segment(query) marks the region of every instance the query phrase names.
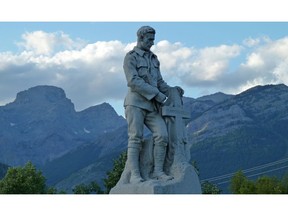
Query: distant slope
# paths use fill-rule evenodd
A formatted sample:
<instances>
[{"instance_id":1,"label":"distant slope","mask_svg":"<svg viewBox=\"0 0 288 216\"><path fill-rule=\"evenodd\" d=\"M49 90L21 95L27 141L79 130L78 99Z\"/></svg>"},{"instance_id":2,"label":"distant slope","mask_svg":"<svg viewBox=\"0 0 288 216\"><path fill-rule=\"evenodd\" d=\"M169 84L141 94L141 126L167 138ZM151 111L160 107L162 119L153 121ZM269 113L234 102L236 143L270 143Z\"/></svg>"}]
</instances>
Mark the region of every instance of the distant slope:
<instances>
[{"instance_id":1,"label":"distant slope","mask_svg":"<svg viewBox=\"0 0 288 216\"><path fill-rule=\"evenodd\" d=\"M230 173L242 169L246 169L285 158L288 154L288 87L284 85L269 85L267 86L257 86L211 107L200 115L189 124L188 128L190 144L192 144L191 153L192 160L196 160L200 170L201 179L205 179Z\"/></svg>"},{"instance_id":2,"label":"distant slope","mask_svg":"<svg viewBox=\"0 0 288 216\"><path fill-rule=\"evenodd\" d=\"M124 126L112 132L104 134L91 143L83 145L72 151L46 164L42 169L44 174L48 180L47 183L53 185L62 180L68 177L73 173L78 171L94 163L98 164L103 160L113 161L113 158L123 152L127 147L127 128L128 127ZM106 163L102 166L106 168L102 170L105 172L111 168L111 163Z\"/></svg>"},{"instance_id":3,"label":"distant slope","mask_svg":"<svg viewBox=\"0 0 288 216\"><path fill-rule=\"evenodd\" d=\"M111 106L106 103L86 109L80 112L76 112L71 101L67 99L63 90L55 87L39 86L20 93L13 103L0 107L0 163L5 163L11 165L21 165L28 160L32 160L38 167L42 169L49 185L72 192L72 188L77 184L97 181L100 185L108 170L112 168L113 162L127 147L127 125L125 119L117 114ZM288 87L282 84L278 85L257 86L237 95L229 95L218 93L194 99L190 98L184 98L184 107L191 112L191 121L187 127L188 136L191 147L191 160L196 162L200 172L200 180L210 179L212 183L220 183L213 177L229 176L225 178L218 178L227 183L220 185L224 191L228 192L229 179L233 173L241 169L246 170L253 168L250 175L257 178L257 172L280 176L288 171L286 165L281 167L282 162L288 161ZM274 172L266 172L274 169ZM274 165L271 169L269 164Z\"/></svg>"},{"instance_id":4,"label":"distant slope","mask_svg":"<svg viewBox=\"0 0 288 216\"><path fill-rule=\"evenodd\" d=\"M8 165L0 163L0 179L1 179L5 176L7 171L9 167Z\"/></svg>"},{"instance_id":5,"label":"distant slope","mask_svg":"<svg viewBox=\"0 0 288 216\"><path fill-rule=\"evenodd\" d=\"M66 98L65 92L61 89L53 86L37 86L18 93L15 101L4 106L0 106L0 162L8 164L12 166L23 165L29 160L40 167L46 163L62 156L81 145L95 141L101 135L115 130L120 127L124 126L126 122L122 116L118 116L114 109L107 103L94 106L80 112L76 112L73 104L70 99Z\"/></svg>"},{"instance_id":6,"label":"distant slope","mask_svg":"<svg viewBox=\"0 0 288 216\"><path fill-rule=\"evenodd\" d=\"M121 153L126 150L120 150L118 154L118 151L113 152L110 154L96 160L96 162L92 163L87 166L72 173L61 180L55 184L54 185L55 189L56 187L58 191L62 190L67 192L68 193L72 193L72 189L77 185L82 184L88 184L93 181L96 181L102 188L104 191L104 184L103 179L108 177L107 176L107 172L111 170L112 170L113 166L114 160L118 158L120 154Z\"/></svg>"}]
</instances>

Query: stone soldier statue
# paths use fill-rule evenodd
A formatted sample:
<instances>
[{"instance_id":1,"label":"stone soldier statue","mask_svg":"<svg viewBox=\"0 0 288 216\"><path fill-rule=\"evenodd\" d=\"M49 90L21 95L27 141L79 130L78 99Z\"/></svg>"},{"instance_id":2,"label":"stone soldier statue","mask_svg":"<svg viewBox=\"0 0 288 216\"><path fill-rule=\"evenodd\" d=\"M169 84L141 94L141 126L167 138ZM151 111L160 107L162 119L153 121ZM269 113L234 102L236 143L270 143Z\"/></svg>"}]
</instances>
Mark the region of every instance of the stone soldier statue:
<instances>
[{"instance_id":1,"label":"stone soldier statue","mask_svg":"<svg viewBox=\"0 0 288 216\"><path fill-rule=\"evenodd\" d=\"M155 179L167 181L173 179L173 177L166 174L163 169L168 139L168 134L165 122L159 112L159 108L165 104L170 87L163 79L160 72L160 63L157 57L150 49L154 44L155 35L155 31L152 27L144 26L137 31L137 44L134 49L127 53L124 60L124 70L127 82L128 90L124 103L126 117L128 125L128 149L126 166L127 164L131 172L130 183L139 183L144 181L139 169L139 156L143 138L144 124L152 132L154 147L153 151L154 163L154 170L152 176ZM177 88L183 96L184 91L178 86Z\"/></svg>"},{"instance_id":2,"label":"stone soldier statue","mask_svg":"<svg viewBox=\"0 0 288 216\"><path fill-rule=\"evenodd\" d=\"M124 102L125 114L128 124L128 146L127 159L125 167L119 180L115 186L111 189L110 194L197 194L201 193L201 186L198 176L193 167L189 162L190 158L190 153L189 146L186 135L186 120L190 118L190 113L184 110L182 98L184 93L183 89L179 87L170 87L163 79L160 72L160 64L157 56L149 50L153 46L155 37L155 30L148 26L143 26L137 32L137 44L131 51L126 54L124 61L124 70L127 81L128 91ZM152 132L152 138L148 137L143 138L144 125Z\"/></svg>"}]
</instances>

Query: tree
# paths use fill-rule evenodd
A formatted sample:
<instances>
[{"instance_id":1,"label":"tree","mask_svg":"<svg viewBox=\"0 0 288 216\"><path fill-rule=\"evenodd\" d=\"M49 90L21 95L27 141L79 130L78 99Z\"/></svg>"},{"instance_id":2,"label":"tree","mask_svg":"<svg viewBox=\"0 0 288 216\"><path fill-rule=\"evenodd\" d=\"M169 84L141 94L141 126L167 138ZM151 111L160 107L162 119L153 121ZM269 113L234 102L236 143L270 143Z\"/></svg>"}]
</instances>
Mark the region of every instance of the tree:
<instances>
[{"instance_id":1,"label":"tree","mask_svg":"<svg viewBox=\"0 0 288 216\"><path fill-rule=\"evenodd\" d=\"M90 194L89 186L88 186L84 184L82 184L75 186L73 189L73 193L76 194Z\"/></svg>"},{"instance_id":2,"label":"tree","mask_svg":"<svg viewBox=\"0 0 288 216\"><path fill-rule=\"evenodd\" d=\"M104 180L103 178L105 189L105 191L102 191L100 186L94 181L87 185L85 184L76 185L73 189L73 193L76 194L89 194L95 192L93 193L101 194L106 193L104 194L109 194L110 190L116 185L119 180L124 169L127 158L127 152L125 151L116 159L114 161L112 170L107 172L107 176Z\"/></svg>"},{"instance_id":3,"label":"tree","mask_svg":"<svg viewBox=\"0 0 288 216\"><path fill-rule=\"evenodd\" d=\"M42 174L41 171L37 171L33 164L29 162L23 167L21 167L9 168L5 176L1 181L0 179L0 194L42 194L46 192L46 189L45 178Z\"/></svg>"},{"instance_id":4,"label":"tree","mask_svg":"<svg viewBox=\"0 0 288 216\"><path fill-rule=\"evenodd\" d=\"M263 177L258 178L256 182L255 181L256 193L259 194L279 194L284 193L284 189L281 184L281 181L274 177L263 176Z\"/></svg>"},{"instance_id":5,"label":"tree","mask_svg":"<svg viewBox=\"0 0 288 216\"><path fill-rule=\"evenodd\" d=\"M230 189L234 194L238 194L240 193L240 189L243 183L246 179L246 178L241 170L239 171L233 176L231 182Z\"/></svg>"},{"instance_id":6,"label":"tree","mask_svg":"<svg viewBox=\"0 0 288 216\"><path fill-rule=\"evenodd\" d=\"M281 181L282 189L283 187L283 192L286 194L288 194L288 173L286 173L283 177Z\"/></svg>"},{"instance_id":7,"label":"tree","mask_svg":"<svg viewBox=\"0 0 288 216\"><path fill-rule=\"evenodd\" d=\"M232 193L237 194L287 194L288 192L288 177L286 174L280 181L279 179L275 177L263 176L259 177L258 179L254 181L248 180L246 176L244 175L242 171L238 171L232 178L231 183L231 189Z\"/></svg>"},{"instance_id":8,"label":"tree","mask_svg":"<svg viewBox=\"0 0 288 216\"><path fill-rule=\"evenodd\" d=\"M93 182L89 182L91 183L87 185L86 184L82 184L78 185L73 188L73 193L76 194L92 194L90 193L102 194L104 193L101 189L99 185L94 181Z\"/></svg>"},{"instance_id":9,"label":"tree","mask_svg":"<svg viewBox=\"0 0 288 216\"><path fill-rule=\"evenodd\" d=\"M244 194L255 193L255 187L253 183L254 182L249 181L243 173L242 171L238 171L232 178L230 188L232 192L232 193L237 194Z\"/></svg>"},{"instance_id":10,"label":"tree","mask_svg":"<svg viewBox=\"0 0 288 216\"><path fill-rule=\"evenodd\" d=\"M120 178L123 171L125 167L125 165L127 158L127 152L125 151L120 155L118 159L114 160L114 166L112 170L106 173L108 177L104 179L104 184L106 188L105 193L107 193L108 194L112 188L116 185Z\"/></svg>"},{"instance_id":11,"label":"tree","mask_svg":"<svg viewBox=\"0 0 288 216\"><path fill-rule=\"evenodd\" d=\"M204 194L219 194L221 193L221 189L218 188L218 186L207 181L204 181L201 185L203 195Z\"/></svg>"},{"instance_id":12,"label":"tree","mask_svg":"<svg viewBox=\"0 0 288 216\"><path fill-rule=\"evenodd\" d=\"M255 185L253 181L249 181L247 178L242 184L239 190L239 193L237 194L253 194L257 193L255 191Z\"/></svg>"},{"instance_id":13,"label":"tree","mask_svg":"<svg viewBox=\"0 0 288 216\"><path fill-rule=\"evenodd\" d=\"M98 183L94 181L92 182L91 182L89 186L91 194L92 193L101 194L105 193L101 190L101 187L97 184Z\"/></svg>"},{"instance_id":14,"label":"tree","mask_svg":"<svg viewBox=\"0 0 288 216\"><path fill-rule=\"evenodd\" d=\"M53 187L49 187L46 191L47 194L57 194L57 189Z\"/></svg>"}]
</instances>

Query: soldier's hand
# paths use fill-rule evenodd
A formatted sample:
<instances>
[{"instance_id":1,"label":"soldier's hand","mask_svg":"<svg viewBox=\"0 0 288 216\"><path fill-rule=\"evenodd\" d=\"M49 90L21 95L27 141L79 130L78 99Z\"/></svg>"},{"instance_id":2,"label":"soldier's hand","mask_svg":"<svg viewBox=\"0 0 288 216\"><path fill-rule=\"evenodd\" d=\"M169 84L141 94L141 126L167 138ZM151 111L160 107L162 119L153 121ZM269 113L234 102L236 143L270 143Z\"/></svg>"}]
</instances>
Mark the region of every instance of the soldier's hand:
<instances>
[{"instance_id":1,"label":"soldier's hand","mask_svg":"<svg viewBox=\"0 0 288 216\"><path fill-rule=\"evenodd\" d=\"M166 102L167 97L165 97L167 96L160 92L155 96L155 100L161 104L165 103L163 102L165 101Z\"/></svg>"},{"instance_id":2,"label":"soldier's hand","mask_svg":"<svg viewBox=\"0 0 288 216\"><path fill-rule=\"evenodd\" d=\"M161 105L164 106L168 105L167 104L168 98L167 96L164 101L163 101Z\"/></svg>"}]
</instances>

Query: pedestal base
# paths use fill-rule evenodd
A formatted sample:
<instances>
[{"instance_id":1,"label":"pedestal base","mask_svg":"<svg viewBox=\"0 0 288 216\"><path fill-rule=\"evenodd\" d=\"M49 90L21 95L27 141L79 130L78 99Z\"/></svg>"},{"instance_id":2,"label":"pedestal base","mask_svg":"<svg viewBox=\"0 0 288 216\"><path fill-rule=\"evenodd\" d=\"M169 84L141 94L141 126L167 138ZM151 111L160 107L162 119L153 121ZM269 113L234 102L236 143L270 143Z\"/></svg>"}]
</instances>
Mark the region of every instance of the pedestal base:
<instances>
[{"instance_id":1,"label":"pedestal base","mask_svg":"<svg viewBox=\"0 0 288 216\"><path fill-rule=\"evenodd\" d=\"M149 180L136 184L125 183L118 182L116 186L110 190L110 194L202 194L201 185L198 176L193 166L185 164L185 165L175 167L173 170L174 175L174 179L165 182L158 180L149 179Z\"/></svg>"}]
</instances>

